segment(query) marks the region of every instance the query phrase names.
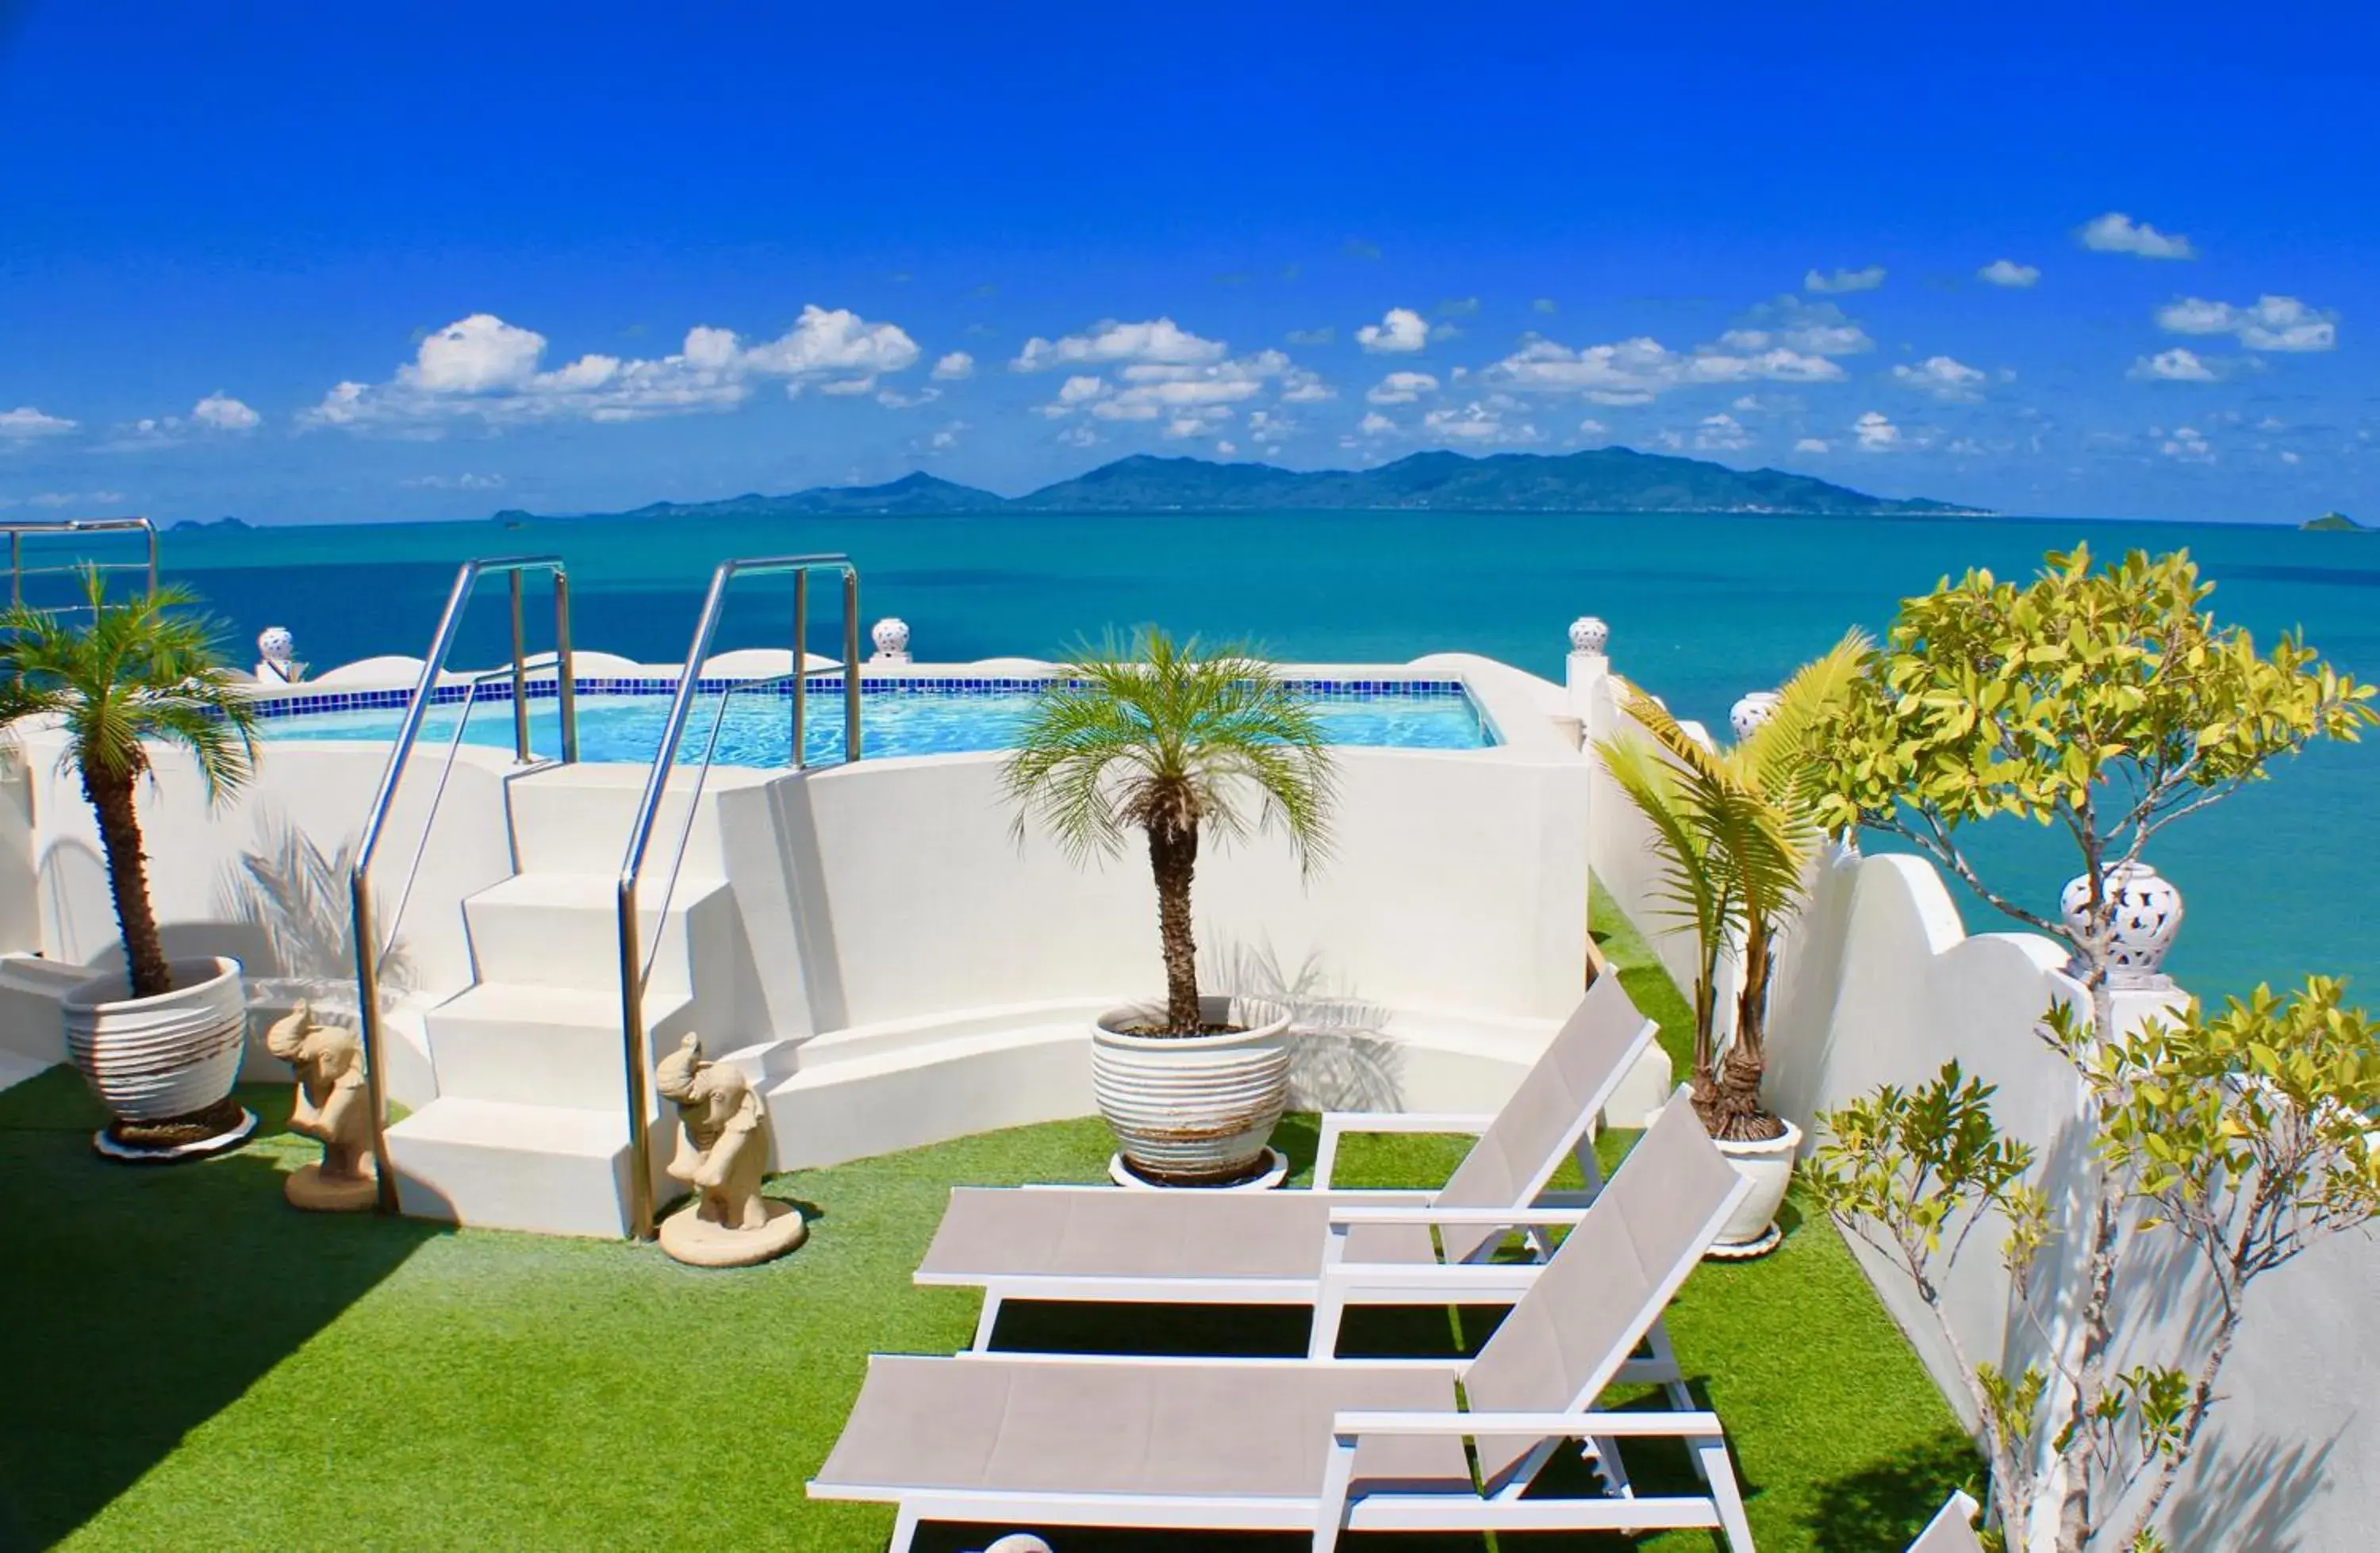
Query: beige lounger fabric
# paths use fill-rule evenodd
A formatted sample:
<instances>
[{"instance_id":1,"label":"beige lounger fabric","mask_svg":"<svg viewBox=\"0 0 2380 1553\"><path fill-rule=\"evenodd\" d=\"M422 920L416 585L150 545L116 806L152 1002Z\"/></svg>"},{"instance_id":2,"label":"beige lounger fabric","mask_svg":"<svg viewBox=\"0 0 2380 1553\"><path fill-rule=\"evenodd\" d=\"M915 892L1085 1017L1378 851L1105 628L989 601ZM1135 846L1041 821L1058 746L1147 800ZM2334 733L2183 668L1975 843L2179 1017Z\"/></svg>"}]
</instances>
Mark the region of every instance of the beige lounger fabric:
<instances>
[{"instance_id":1,"label":"beige lounger fabric","mask_svg":"<svg viewBox=\"0 0 2380 1553\"><path fill-rule=\"evenodd\" d=\"M877 1355L839 1443L812 1486L892 1498L918 1491L1314 1498L1319 1494L1335 1411L1453 1411L1449 1374L1414 1365L1045 1361L1000 1358L920 1358ZM1739 1181L1681 1095L1670 1103L1463 1377L1470 1410L1563 1412L1594 1401L1709 1242ZM1397 1488L1474 1494L1458 1438L1380 1437L1359 1443L1354 1497ZM1481 1472L1490 1486L1539 1440L1479 1440ZM1115 1525L1152 1524L1144 1511L1119 1501Z\"/></svg>"},{"instance_id":2,"label":"beige lounger fabric","mask_svg":"<svg viewBox=\"0 0 2380 1553\"><path fill-rule=\"evenodd\" d=\"M1645 1024L1645 1017L1625 993L1616 974L1599 977L1553 1037L1499 1114L1434 1199L1439 1207L1502 1207L1525 1202L1581 1115L1609 1088L1628 1050ZM1490 1227L1441 1231L1448 1261L1462 1261L1502 1234Z\"/></svg>"},{"instance_id":3,"label":"beige lounger fabric","mask_svg":"<svg viewBox=\"0 0 2380 1553\"><path fill-rule=\"evenodd\" d=\"M1313 1281L1320 1276L1331 1207L1366 1201L1363 1195L1296 1193L1238 1194L961 1187L953 1189L947 1212L918 1269L919 1276L1132 1278L1172 1280L1248 1279ZM1351 1238L1351 1259L1428 1263L1437 1260L1427 1226L1365 1226L1366 1234Z\"/></svg>"},{"instance_id":4,"label":"beige lounger fabric","mask_svg":"<svg viewBox=\"0 0 2380 1553\"><path fill-rule=\"evenodd\" d=\"M849 1423L816 1481L843 1487L924 1490L1312 1498L1321 1481L1334 1412L1348 1410L1453 1411L1451 1377L1404 1366L1200 1364L1172 1365L874 1356ZM1474 1493L1459 1439L1367 1440L1359 1446L1356 1476L1370 1486Z\"/></svg>"},{"instance_id":5,"label":"beige lounger fabric","mask_svg":"<svg viewBox=\"0 0 2380 1553\"><path fill-rule=\"evenodd\" d=\"M953 1188L944 1218L917 1272L929 1280L1036 1277L1122 1278L1180 1280L1241 1279L1318 1280L1331 1206L1414 1200L1337 1192L1201 1193L1126 1191L1109 1187L1033 1189ZM1493 1207L1519 1206L1559 1161L1564 1140L1590 1104L1611 1085L1646 1022L1613 976L1605 976L1590 989L1433 1202L1444 1207ZM1346 1260L1369 1263L1431 1263L1439 1259L1427 1227L1366 1225L1349 1233ZM1490 1226L1442 1231L1448 1260L1461 1261L1501 1235Z\"/></svg>"},{"instance_id":6,"label":"beige lounger fabric","mask_svg":"<svg viewBox=\"0 0 2380 1553\"><path fill-rule=\"evenodd\" d=\"M1600 1394L1662 1304L1660 1285L1699 1256L1710 1240L1713 1216L1729 1201L1740 1177L1709 1140L1687 1101L1680 1096L1633 1147L1623 1166L1467 1369L1463 1388L1472 1412L1555 1412ZM1490 1485L1528 1452L1535 1439L1480 1441L1481 1479Z\"/></svg>"}]
</instances>

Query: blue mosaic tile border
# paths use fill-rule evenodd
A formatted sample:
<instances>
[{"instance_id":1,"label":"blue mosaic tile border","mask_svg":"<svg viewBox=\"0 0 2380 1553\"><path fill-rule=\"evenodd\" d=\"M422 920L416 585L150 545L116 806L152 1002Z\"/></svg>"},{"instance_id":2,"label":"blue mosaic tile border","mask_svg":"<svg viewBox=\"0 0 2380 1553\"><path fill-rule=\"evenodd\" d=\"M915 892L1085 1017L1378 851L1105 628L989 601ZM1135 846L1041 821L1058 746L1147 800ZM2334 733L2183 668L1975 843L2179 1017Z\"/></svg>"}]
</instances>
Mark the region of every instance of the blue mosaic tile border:
<instances>
[{"instance_id":1,"label":"blue mosaic tile border","mask_svg":"<svg viewBox=\"0 0 2380 1553\"><path fill-rule=\"evenodd\" d=\"M861 674L861 696L993 697L1041 693L1060 683L1053 677L871 676ZM1450 679L1348 679L1294 678L1284 682L1311 698L1327 700L1464 699L1468 695L1462 681ZM255 710L265 720L371 710L402 710L412 701L410 687L302 694L258 700ZM586 677L572 681L577 696L659 697L675 695L677 679ZM478 684L440 686L431 692L432 706L512 701L514 689L508 678ZM842 694L844 676L835 672L808 676L803 683L808 694ZM749 679L705 678L698 681L698 693L715 695L753 685ZM525 698L533 701L555 699L559 687L550 679L528 683ZM766 686L765 694L789 699L791 683L783 681ZM1068 687L1080 687L1081 681L1068 680Z\"/></svg>"}]
</instances>

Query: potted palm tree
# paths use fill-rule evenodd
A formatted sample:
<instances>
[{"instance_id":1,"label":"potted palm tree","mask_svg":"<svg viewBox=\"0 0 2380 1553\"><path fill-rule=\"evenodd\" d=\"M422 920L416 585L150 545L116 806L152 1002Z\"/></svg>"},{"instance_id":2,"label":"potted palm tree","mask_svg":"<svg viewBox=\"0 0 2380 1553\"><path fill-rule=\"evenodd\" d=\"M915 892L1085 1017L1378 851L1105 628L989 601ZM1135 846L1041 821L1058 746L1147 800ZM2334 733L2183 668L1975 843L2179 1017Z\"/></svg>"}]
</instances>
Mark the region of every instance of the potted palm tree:
<instances>
[{"instance_id":1,"label":"potted palm tree","mask_svg":"<svg viewBox=\"0 0 2380 1553\"><path fill-rule=\"evenodd\" d=\"M1767 1013L1779 940L1803 898L1807 867L1823 836L1813 740L1864 661L1868 640L1854 630L1827 654L1802 668L1766 705L1766 715L1723 753L1689 734L1658 701L1630 686L1622 706L1645 735L1599 739L1596 747L1606 770L1651 827L1664 909L1696 935L1693 1102L1714 1142L1755 1187L1721 1231L1713 1254L1758 1255L1777 1243L1774 1217L1786 1191L1802 1133L1768 1110L1762 1098ZM1737 972L1732 1034L1721 1044L1718 1020L1720 965L1731 953Z\"/></svg>"},{"instance_id":2,"label":"potted palm tree","mask_svg":"<svg viewBox=\"0 0 2380 1553\"><path fill-rule=\"evenodd\" d=\"M245 1044L247 1013L239 963L218 955L168 961L151 903L136 793L152 769L152 742L187 750L212 803L235 794L250 775L256 753L256 715L218 656L214 621L192 612L188 590L167 586L118 603L108 601L100 573L85 573L86 622L18 604L0 615L0 718L53 718L65 739L62 760L77 771L95 814L126 958L125 972L98 977L69 994L62 1004L69 1054L115 1120L93 1140L104 1154L144 1159L184 1157L232 1146L254 1128L255 1118L229 1098Z\"/></svg>"},{"instance_id":3,"label":"potted palm tree","mask_svg":"<svg viewBox=\"0 0 2380 1553\"><path fill-rule=\"evenodd\" d=\"M1200 993L1191 893L1202 837L1224 842L1280 828L1307 871L1325 855L1335 771L1315 709L1255 652L1238 647L1206 649L1151 628L1079 653L1037 703L1002 770L1020 840L1035 819L1078 862L1122 854L1133 831L1144 835L1156 891L1166 992L1160 1002L1110 1011L1092 1030L1094 1087L1125 1169L1142 1180L1163 1184L1227 1184L1262 1173L1270 1134L1287 1103L1287 1011L1252 1001Z\"/></svg>"}]
</instances>

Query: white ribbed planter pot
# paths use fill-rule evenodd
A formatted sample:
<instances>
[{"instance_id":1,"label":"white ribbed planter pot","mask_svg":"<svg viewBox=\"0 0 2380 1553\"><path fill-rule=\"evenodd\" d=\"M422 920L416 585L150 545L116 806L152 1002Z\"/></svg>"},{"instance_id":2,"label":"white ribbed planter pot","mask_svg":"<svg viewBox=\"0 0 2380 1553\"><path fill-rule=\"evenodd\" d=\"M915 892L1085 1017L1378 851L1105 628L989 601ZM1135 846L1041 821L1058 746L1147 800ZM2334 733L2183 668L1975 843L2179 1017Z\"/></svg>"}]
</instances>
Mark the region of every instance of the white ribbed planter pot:
<instances>
[{"instance_id":1,"label":"white ribbed planter pot","mask_svg":"<svg viewBox=\"0 0 2380 1553\"><path fill-rule=\"evenodd\" d=\"M67 1052L98 1098L115 1117L129 1122L157 1122L202 1110L230 1095L241 1063L248 1023L241 965L229 957L170 961L176 989L157 997L128 999L126 978L119 974L89 981L67 994L62 1003Z\"/></svg>"},{"instance_id":2,"label":"white ribbed planter pot","mask_svg":"<svg viewBox=\"0 0 2380 1553\"><path fill-rule=\"evenodd\" d=\"M1120 1026L1160 1022L1162 1011L1138 1006L1111 1010L1095 1024L1092 1033L1092 1070L1097 1100L1128 1166L1150 1182L1184 1185L1228 1183L1255 1173L1286 1104L1290 1062L1287 1013L1269 1005L1242 1004L1227 997L1201 999L1205 1020L1251 1025L1240 1033L1189 1037L1148 1037L1120 1033Z\"/></svg>"},{"instance_id":3,"label":"white ribbed planter pot","mask_svg":"<svg viewBox=\"0 0 2380 1553\"><path fill-rule=\"evenodd\" d=\"M1748 1257L1765 1254L1782 1238L1773 1222L1785 1196L1803 1132L1790 1122L1781 1122L1786 1131L1777 1139L1755 1142L1717 1141L1716 1147L1753 1188L1722 1227L1708 1256L1723 1259Z\"/></svg>"}]
</instances>

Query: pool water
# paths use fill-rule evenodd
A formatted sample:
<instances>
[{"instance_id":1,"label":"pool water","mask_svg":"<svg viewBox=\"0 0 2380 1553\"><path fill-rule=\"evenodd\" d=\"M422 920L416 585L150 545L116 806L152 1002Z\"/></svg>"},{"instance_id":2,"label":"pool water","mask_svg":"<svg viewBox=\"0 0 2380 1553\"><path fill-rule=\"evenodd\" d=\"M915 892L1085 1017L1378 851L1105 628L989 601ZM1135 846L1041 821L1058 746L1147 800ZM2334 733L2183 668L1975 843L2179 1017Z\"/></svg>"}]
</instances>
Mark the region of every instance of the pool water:
<instances>
[{"instance_id":1,"label":"pool water","mask_svg":"<svg viewBox=\"0 0 2380 1553\"><path fill-rule=\"evenodd\" d=\"M954 693L863 693L862 750L869 758L933 755L1006 748L1038 698L1033 692ZM1378 695L1335 693L1311 701L1330 742L1341 746L1444 749L1480 749L1497 742L1484 716L1459 686L1416 694L1405 689ZM727 693L698 697L679 753L680 763L698 762L718 718L717 761L723 764L768 767L789 765L791 700L773 688ZM650 763L657 751L671 699L668 696L582 694L576 700L581 761ZM269 717L263 730L274 741L393 741L403 717L401 707ZM814 765L841 761L844 754L844 702L840 690L811 691L805 699L806 758ZM463 743L508 749L515 740L511 702L480 700L468 707ZM552 699L533 699L528 713L532 750L540 757L559 754L559 713ZM463 705L434 706L423 722L420 745L436 746L452 741Z\"/></svg>"}]
</instances>

